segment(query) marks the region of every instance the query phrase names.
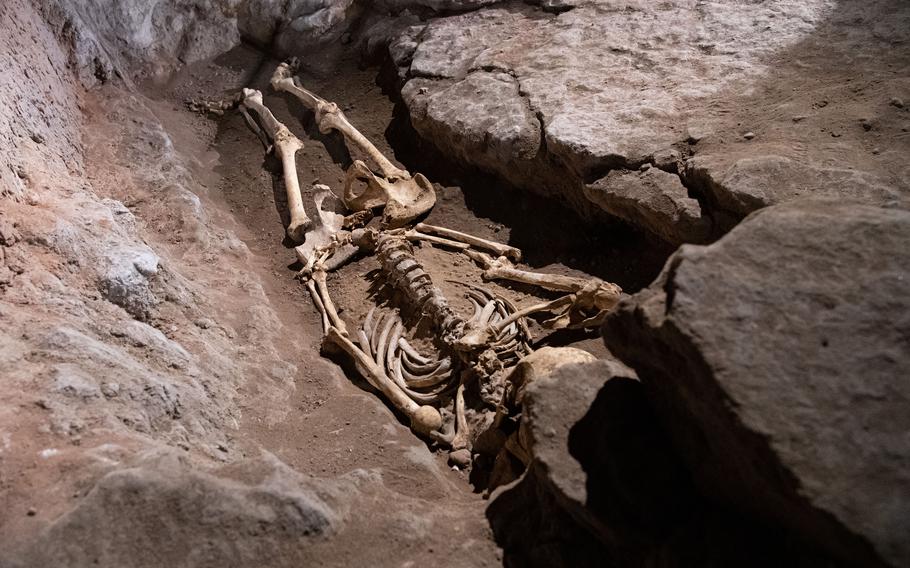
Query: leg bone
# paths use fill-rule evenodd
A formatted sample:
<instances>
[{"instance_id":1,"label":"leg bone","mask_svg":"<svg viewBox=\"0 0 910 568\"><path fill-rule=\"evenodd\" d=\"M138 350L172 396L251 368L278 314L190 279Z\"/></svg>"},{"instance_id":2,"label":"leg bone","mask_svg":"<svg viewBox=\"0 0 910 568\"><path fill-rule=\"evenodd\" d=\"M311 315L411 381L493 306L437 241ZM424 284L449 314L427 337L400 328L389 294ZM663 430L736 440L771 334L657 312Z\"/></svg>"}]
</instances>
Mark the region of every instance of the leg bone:
<instances>
[{"instance_id":1,"label":"leg bone","mask_svg":"<svg viewBox=\"0 0 910 568\"><path fill-rule=\"evenodd\" d=\"M323 134L335 130L341 133L347 141L361 149L378 168L382 175L376 175L362 162L356 161L347 173L344 200L351 209L360 210L385 204L384 225L393 228L404 226L428 211L435 205L436 197L431 183L421 174L412 175L407 171L395 166L364 136L352 125L335 103L329 102L296 84L293 77L294 66L283 62L273 74L271 85L275 90L286 92L294 96L315 113L318 128ZM355 180L367 187L357 196L353 190Z\"/></svg>"},{"instance_id":2,"label":"leg bone","mask_svg":"<svg viewBox=\"0 0 910 568\"><path fill-rule=\"evenodd\" d=\"M279 122L267 107L263 105L261 92L244 88L242 106L256 113L259 117L266 134L273 143L282 162L283 173L291 219L287 232L288 236L296 242L302 242L305 232L311 223L304 209L296 168L295 153L304 147L302 142L288 130L286 126Z\"/></svg>"}]
</instances>

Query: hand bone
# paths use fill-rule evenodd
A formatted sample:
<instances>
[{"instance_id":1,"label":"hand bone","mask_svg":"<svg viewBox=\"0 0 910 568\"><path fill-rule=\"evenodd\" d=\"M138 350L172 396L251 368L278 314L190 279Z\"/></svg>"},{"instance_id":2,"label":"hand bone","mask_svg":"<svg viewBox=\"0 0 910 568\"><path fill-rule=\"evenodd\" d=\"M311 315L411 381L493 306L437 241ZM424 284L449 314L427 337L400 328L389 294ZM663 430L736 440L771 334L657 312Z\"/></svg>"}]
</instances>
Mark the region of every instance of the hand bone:
<instances>
[{"instance_id":1,"label":"hand bone","mask_svg":"<svg viewBox=\"0 0 910 568\"><path fill-rule=\"evenodd\" d=\"M352 125L335 103L329 102L296 84L293 77L294 65L283 63L278 66L271 80L273 90L286 92L296 97L315 114L316 122L320 132L326 134L333 130L340 132L347 142L356 146L378 167L380 174L375 173L359 160L354 162L347 173L343 200L348 207L354 211L385 205L384 224L391 229L404 226L427 212L435 205L436 197L431 183L421 174L412 175L407 171L395 166L364 136ZM359 194L355 191L355 185L365 186Z\"/></svg>"},{"instance_id":2,"label":"hand bone","mask_svg":"<svg viewBox=\"0 0 910 568\"><path fill-rule=\"evenodd\" d=\"M302 142L284 125L277 120L268 108L264 106L261 92L250 89L243 89L242 94L241 108L255 112L266 135L272 142L281 160L288 203L291 219L287 231L288 236L296 242L302 242L304 233L311 223L304 209L296 168L295 153L304 147Z\"/></svg>"}]
</instances>

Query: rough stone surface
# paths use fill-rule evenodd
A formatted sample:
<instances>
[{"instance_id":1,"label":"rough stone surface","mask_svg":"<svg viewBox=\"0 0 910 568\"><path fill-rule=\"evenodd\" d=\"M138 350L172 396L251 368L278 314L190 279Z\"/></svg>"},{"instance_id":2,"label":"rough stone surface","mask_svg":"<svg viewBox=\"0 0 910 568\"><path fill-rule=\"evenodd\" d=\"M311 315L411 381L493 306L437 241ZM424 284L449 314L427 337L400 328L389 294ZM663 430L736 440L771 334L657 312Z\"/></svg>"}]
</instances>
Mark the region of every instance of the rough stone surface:
<instances>
[{"instance_id":1,"label":"rough stone surface","mask_svg":"<svg viewBox=\"0 0 910 568\"><path fill-rule=\"evenodd\" d=\"M632 370L609 357L595 362L564 366L548 376L537 378L527 389L522 423L528 430L533 459L522 478L494 493L487 513L498 541L504 548L506 565L535 566L653 566L763 566L805 562L819 564L819 558L799 547L788 546L785 538L764 526L710 504L700 496L649 403L644 388Z\"/></svg>"},{"instance_id":2,"label":"rough stone surface","mask_svg":"<svg viewBox=\"0 0 910 568\"><path fill-rule=\"evenodd\" d=\"M540 125L526 103L519 95L519 86L513 77L505 73L481 71L469 74L465 79L444 89L435 89L432 95L421 95L420 90L425 88L426 82L417 80L409 83L403 93L409 97L414 89L414 113L419 115L426 132L449 137L457 151L452 157L457 160L469 161L476 156L483 155L484 162L490 164L512 164L533 159L539 151L541 136ZM459 127L457 133L449 132L449 125L458 123ZM415 110L418 103L422 110Z\"/></svg>"},{"instance_id":3,"label":"rough stone surface","mask_svg":"<svg viewBox=\"0 0 910 568\"><path fill-rule=\"evenodd\" d=\"M454 12L475 10L481 7L492 5L502 1L503 0L376 0L376 8L383 10L387 10L397 14L405 10L412 10L427 9L437 12Z\"/></svg>"},{"instance_id":4,"label":"rough stone surface","mask_svg":"<svg viewBox=\"0 0 910 568\"><path fill-rule=\"evenodd\" d=\"M482 520L482 502L376 397L353 384L337 366L319 355L320 322L284 260L294 256L280 245L282 208L271 195L273 176L263 165L261 149L239 115L218 123L181 109L185 98L229 92L247 84L263 56L245 47L220 57L230 45L189 38L196 33L236 37L229 12L227 29L211 23L220 16L213 4L162 1L142 6L120 3L105 14L100 4L11 0L0 5L0 91L10 103L0 110L0 484L0 566L66 566L255 565L394 566L456 556L469 566L495 558L496 549ZM146 73L175 70L183 56L188 69L166 81L195 81L164 96L159 82L135 87ZM277 97L269 102L285 122L292 116ZM233 191L246 203L237 214L225 194ZM340 170L326 153L323 176ZM147 458L160 452L181 457L152 463ZM195 57L217 56L213 62L188 64ZM258 76L256 85L263 89L269 78Z\"/></svg>"},{"instance_id":5,"label":"rough stone surface","mask_svg":"<svg viewBox=\"0 0 910 568\"><path fill-rule=\"evenodd\" d=\"M642 171L615 170L596 182L585 187L585 197L609 213L630 223L647 229L671 243L694 242L703 242L711 235L711 221L703 216L698 201L689 197L688 192L677 176L654 167L650 167Z\"/></svg>"},{"instance_id":6,"label":"rough stone surface","mask_svg":"<svg viewBox=\"0 0 910 568\"><path fill-rule=\"evenodd\" d=\"M728 157L719 158L710 156L702 157L696 155L685 164L684 177L691 184L703 188L706 197L723 210L742 216L762 207L806 197L817 197L840 198L853 201L862 200L875 205L896 206L906 201L906 193L888 185L874 173L862 171L847 167L821 167L804 164L790 158L773 155L740 158L731 164Z\"/></svg>"},{"instance_id":7,"label":"rough stone surface","mask_svg":"<svg viewBox=\"0 0 910 568\"><path fill-rule=\"evenodd\" d=\"M251 483L205 473L190 467L173 453L147 458L144 463L129 468L115 469L100 479L75 508L53 523L12 566L81 566L92 565L133 567L159 565L223 566L298 561L308 556L306 541L329 535L337 529L341 515L325 502L337 503L343 489L353 493L356 485L347 480L319 484L290 470L272 457L264 463L243 464L246 476L258 478Z\"/></svg>"},{"instance_id":8,"label":"rough stone surface","mask_svg":"<svg viewBox=\"0 0 910 568\"><path fill-rule=\"evenodd\" d=\"M910 212L847 203L810 200L772 207L752 215L720 241L708 247L683 246L668 262L661 277L648 289L623 302L605 324L604 333L611 350L635 368L647 386L704 493L744 510L755 512L794 531L842 559L858 564L906 565L910 560L905 531L910 522L910 445L905 434L910 430L910 351L910 296L906 282L910 274Z\"/></svg>"},{"instance_id":9,"label":"rough stone surface","mask_svg":"<svg viewBox=\"0 0 910 568\"><path fill-rule=\"evenodd\" d=\"M35 3L52 26L54 33L71 48L69 56L71 66L82 83L87 87L117 79L128 81L153 75L163 75L190 63L217 56L237 46L244 39L282 55L306 55L313 47L337 41L360 12L352 0L192 0L188 1L166 0L156 2L126 1L113 3L96 0L73 2L58 0L41 0Z\"/></svg>"},{"instance_id":10,"label":"rough stone surface","mask_svg":"<svg viewBox=\"0 0 910 568\"><path fill-rule=\"evenodd\" d=\"M708 3L685 0L661 2L575 1L573 9L556 14L517 3L431 20L420 34L408 33L400 44L392 42L390 51L403 76L402 96L418 134L458 162L481 167L520 187L559 198L585 214L598 209L586 196L583 187L615 169L637 169L644 162L658 163L681 178L706 209L700 217L714 217L716 237L756 208L810 194L847 194L876 205L886 201L908 204L907 166L896 155L910 151L901 132L909 126L906 110L888 103L893 94L905 92L909 84L892 70L905 64L900 48L910 26L910 7L896 0L856 3L830 0ZM530 132L541 126L540 152L507 162L495 159L504 142L516 132ZM457 85L478 82L477 74L511 75L518 89L490 92ZM673 217L641 226L664 236L674 234ZM477 124L499 121L484 146L475 145ZM438 106L470 109L470 113L438 112ZM877 78L865 86L854 82L858 75ZM680 154L668 162L668 148ZM502 112L526 107L528 112ZM694 156L687 168L678 166Z\"/></svg>"},{"instance_id":11,"label":"rough stone surface","mask_svg":"<svg viewBox=\"0 0 910 568\"><path fill-rule=\"evenodd\" d=\"M43 185L52 181L54 175L69 170L78 175L82 165L79 159L79 98L71 95L72 79L59 71L66 66L67 54L57 45L52 32L34 10L23 10L14 2L4 2L0 7L0 19L5 23L4 30L7 35L7 45L25 46L34 40L47 47L42 53L21 49L0 49L0 96L7 104L0 105L0 198L10 196L20 199L25 198L29 187Z\"/></svg>"}]
</instances>

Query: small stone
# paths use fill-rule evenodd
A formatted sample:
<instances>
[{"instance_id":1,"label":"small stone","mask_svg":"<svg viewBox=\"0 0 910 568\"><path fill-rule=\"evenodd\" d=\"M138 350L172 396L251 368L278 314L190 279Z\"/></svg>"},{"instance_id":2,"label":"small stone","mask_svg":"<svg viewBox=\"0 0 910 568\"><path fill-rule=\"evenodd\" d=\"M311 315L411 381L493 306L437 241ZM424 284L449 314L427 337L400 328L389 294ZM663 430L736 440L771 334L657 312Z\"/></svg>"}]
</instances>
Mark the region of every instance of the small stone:
<instances>
[{"instance_id":1,"label":"small stone","mask_svg":"<svg viewBox=\"0 0 910 568\"><path fill-rule=\"evenodd\" d=\"M30 507L27 511L27 516L34 516L37 514L37 510L33 507Z\"/></svg>"},{"instance_id":2,"label":"small stone","mask_svg":"<svg viewBox=\"0 0 910 568\"><path fill-rule=\"evenodd\" d=\"M201 329L208 329L214 326L214 322L210 319L206 318L201 318L194 321L194 325L195 325Z\"/></svg>"},{"instance_id":3,"label":"small stone","mask_svg":"<svg viewBox=\"0 0 910 568\"><path fill-rule=\"evenodd\" d=\"M706 135L704 128L699 125L691 124L686 126L686 140L691 144L695 144L702 140Z\"/></svg>"},{"instance_id":4,"label":"small stone","mask_svg":"<svg viewBox=\"0 0 910 568\"><path fill-rule=\"evenodd\" d=\"M873 125L874 126L872 121L868 119L862 119L861 121L861 125L865 131L869 131L873 129Z\"/></svg>"},{"instance_id":5,"label":"small stone","mask_svg":"<svg viewBox=\"0 0 910 568\"><path fill-rule=\"evenodd\" d=\"M752 132L750 131L743 134L743 138L744 138L747 140L751 140L755 138L755 134Z\"/></svg>"},{"instance_id":6,"label":"small stone","mask_svg":"<svg viewBox=\"0 0 910 568\"><path fill-rule=\"evenodd\" d=\"M647 171L652 168L652 164L647 162L641 165L639 169L643 172Z\"/></svg>"},{"instance_id":7,"label":"small stone","mask_svg":"<svg viewBox=\"0 0 910 568\"><path fill-rule=\"evenodd\" d=\"M655 152L652 156L654 166L662 170L672 173L678 172L681 159L681 155L676 149L670 148L665 148L665 149Z\"/></svg>"},{"instance_id":8,"label":"small stone","mask_svg":"<svg viewBox=\"0 0 910 568\"><path fill-rule=\"evenodd\" d=\"M889 104L897 108L904 108L904 103L902 99L895 97L890 99Z\"/></svg>"},{"instance_id":9,"label":"small stone","mask_svg":"<svg viewBox=\"0 0 910 568\"><path fill-rule=\"evenodd\" d=\"M120 386L118 383L108 382L103 382L100 388L103 395L107 398L113 398L119 395Z\"/></svg>"},{"instance_id":10,"label":"small stone","mask_svg":"<svg viewBox=\"0 0 910 568\"><path fill-rule=\"evenodd\" d=\"M9 223L10 222L0 220L0 245L9 247L12 246L21 239L21 235L16 229L13 224Z\"/></svg>"},{"instance_id":11,"label":"small stone","mask_svg":"<svg viewBox=\"0 0 910 568\"><path fill-rule=\"evenodd\" d=\"M808 117L805 115L796 115L792 117L792 121L796 123L800 122L806 119Z\"/></svg>"}]
</instances>

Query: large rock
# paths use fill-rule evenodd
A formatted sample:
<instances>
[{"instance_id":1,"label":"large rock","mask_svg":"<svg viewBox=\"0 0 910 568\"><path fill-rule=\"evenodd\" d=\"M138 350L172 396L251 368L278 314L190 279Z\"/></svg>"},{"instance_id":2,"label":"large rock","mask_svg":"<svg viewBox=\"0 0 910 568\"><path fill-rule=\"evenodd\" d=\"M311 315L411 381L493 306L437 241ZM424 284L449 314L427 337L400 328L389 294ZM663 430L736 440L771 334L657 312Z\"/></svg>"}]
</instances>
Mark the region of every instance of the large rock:
<instances>
[{"instance_id":1,"label":"large rock","mask_svg":"<svg viewBox=\"0 0 910 568\"><path fill-rule=\"evenodd\" d=\"M713 217L716 237L754 209L808 195L844 195L873 204L909 203L908 166L897 157L910 151L904 131L908 126L907 108L888 104L889 99L907 100L907 83L890 70L903 64L895 45L908 41L910 6L897 0L839 4L829 0L709 3L679 0L655 4L643 1L581 0L572 3L542 2L544 10L517 3L431 20L421 33L405 32L400 42L391 41L390 52L403 78L402 97L418 135L458 163L482 168L519 187L558 198L585 214L603 209L616 216L616 203L584 188L614 170L635 170L646 161L681 177L682 185L699 201L686 216L653 215L653 192L626 189L620 218L670 240L699 241L703 233L683 227L693 218ZM876 77L874 89L850 86L860 68L865 77ZM669 152L678 152L678 163L694 159L686 168L662 159ZM502 154L520 139L523 152Z\"/></svg>"},{"instance_id":2,"label":"large rock","mask_svg":"<svg viewBox=\"0 0 910 568\"><path fill-rule=\"evenodd\" d=\"M525 391L522 421L533 457L526 472L517 482L495 492L487 511L494 533L505 554L506 565L541 566L761 566L818 561L818 557L788 542L766 526L712 505L699 494L649 403L644 388L632 370L612 358L589 363L565 365L549 375L536 378Z\"/></svg>"},{"instance_id":3,"label":"large rock","mask_svg":"<svg viewBox=\"0 0 910 568\"><path fill-rule=\"evenodd\" d=\"M238 477L254 477L252 483L196 471L173 454L167 454L135 467L115 470L102 477L76 507L53 523L17 560L13 566L105 566L138 567L167 565L218 566L230 565L245 566L260 564L285 565L292 561L303 562L308 557L307 542L335 532L342 517L332 507L340 490L354 492L351 482L319 482L293 472L273 458Z\"/></svg>"},{"instance_id":4,"label":"large rock","mask_svg":"<svg viewBox=\"0 0 910 568\"><path fill-rule=\"evenodd\" d=\"M906 282L910 271L910 212L854 204L811 200L768 208L751 216L721 240L708 247L683 246L670 260L653 286L623 302L603 326L609 348L638 371L703 491L712 497L786 527L846 562L862 565L908 566L910 558L906 529L910 524L910 359L910 293Z\"/></svg>"},{"instance_id":5,"label":"large rock","mask_svg":"<svg viewBox=\"0 0 910 568\"><path fill-rule=\"evenodd\" d=\"M337 41L361 11L354 6L354 0L193 0L187 1L165 0L156 2L84 0L73 2L58 0L40 0L35 2L60 39L71 48L70 57L73 70L84 85L91 86L117 78L128 80L156 74L165 75L186 64L217 56L237 46L245 39L279 55L303 55L315 46Z\"/></svg>"}]
</instances>

